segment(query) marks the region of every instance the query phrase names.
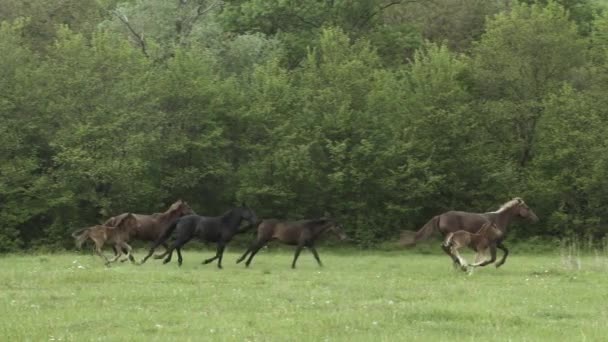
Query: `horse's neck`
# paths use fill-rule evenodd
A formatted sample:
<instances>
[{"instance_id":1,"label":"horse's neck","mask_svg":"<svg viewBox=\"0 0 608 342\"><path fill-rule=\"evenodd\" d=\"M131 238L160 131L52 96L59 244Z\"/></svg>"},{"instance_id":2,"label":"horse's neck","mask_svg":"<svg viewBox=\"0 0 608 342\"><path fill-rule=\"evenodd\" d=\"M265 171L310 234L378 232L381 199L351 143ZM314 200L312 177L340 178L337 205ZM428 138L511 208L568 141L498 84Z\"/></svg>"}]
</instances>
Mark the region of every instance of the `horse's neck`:
<instances>
[{"instance_id":1,"label":"horse's neck","mask_svg":"<svg viewBox=\"0 0 608 342\"><path fill-rule=\"evenodd\" d=\"M152 215L151 216L162 222L169 222L175 220L177 217L177 210L172 210L170 207L168 210L162 213L156 213Z\"/></svg>"},{"instance_id":2,"label":"horse's neck","mask_svg":"<svg viewBox=\"0 0 608 342\"><path fill-rule=\"evenodd\" d=\"M232 230L237 230L242 220L242 215L236 215L234 211L230 211L221 217L221 221L228 227Z\"/></svg>"},{"instance_id":3,"label":"horse's neck","mask_svg":"<svg viewBox=\"0 0 608 342\"><path fill-rule=\"evenodd\" d=\"M493 221L501 232L503 234L505 233L507 229L509 224L511 223L513 216L515 216L515 208L509 208L509 209L499 212L493 213L494 215Z\"/></svg>"},{"instance_id":4,"label":"horse's neck","mask_svg":"<svg viewBox=\"0 0 608 342\"><path fill-rule=\"evenodd\" d=\"M312 235L316 237L324 232L331 226L331 222L327 222L325 223L320 225L316 225L311 228L312 234Z\"/></svg>"}]
</instances>

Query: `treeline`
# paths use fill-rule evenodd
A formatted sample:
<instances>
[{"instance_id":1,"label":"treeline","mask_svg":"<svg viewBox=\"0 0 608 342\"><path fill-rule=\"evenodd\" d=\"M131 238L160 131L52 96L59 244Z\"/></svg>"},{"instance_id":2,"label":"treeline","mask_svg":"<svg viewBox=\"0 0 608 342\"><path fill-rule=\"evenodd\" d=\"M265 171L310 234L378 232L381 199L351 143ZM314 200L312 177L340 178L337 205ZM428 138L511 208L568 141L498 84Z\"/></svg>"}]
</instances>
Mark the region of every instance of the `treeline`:
<instances>
[{"instance_id":1,"label":"treeline","mask_svg":"<svg viewBox=\"0 0 608 342\"><path fill-rule=\"evenodd\" d=\"M498 0L363 1L187 0L61 0L37 1L5 0L0 3L0 252L39 246L72 246L68 232L124 211L147 213L162 211L178 197L187 201L199 214L217 215L243 200L261 217L302 218L332 214L361 246L397 238L400 229L417 229L433 215L451 209L488 212L514 196L522 196L541 218L540 224L515 226L513 238L591 234L601 236L608 231L608 152L608 16L600 2L580 0L522 2Z\"/></svg>"}]
</instances>

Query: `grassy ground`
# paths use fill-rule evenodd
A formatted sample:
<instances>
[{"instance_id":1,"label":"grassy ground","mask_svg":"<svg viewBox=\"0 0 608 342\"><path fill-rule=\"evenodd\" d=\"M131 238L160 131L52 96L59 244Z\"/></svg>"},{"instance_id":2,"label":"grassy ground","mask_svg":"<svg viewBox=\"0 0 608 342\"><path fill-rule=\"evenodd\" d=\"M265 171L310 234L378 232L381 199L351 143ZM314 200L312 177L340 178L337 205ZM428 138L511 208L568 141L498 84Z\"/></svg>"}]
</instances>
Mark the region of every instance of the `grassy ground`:
<instances>
[{"instance_id":1,"label":"grassy ground","mask_svg":"<svg viewBox=\"0 0 608 342\"><path fill-rule=\"evenodd\" d=\"M251 341L409 341L413 340L452 341L508 340L521 341L555 340L566 341L602 341L608 336L608 262L605 257L586 256L576 260L555 256L512 255L502 269L491 267L477 270L472 276L453 271L447 256L409 252L367 252L333 253L324 248L318 248L326 267L319 268L310 254L303 251L296 271L289 268L292 256L289 251L260 252L249 270L234 264L237 254L226 253L223 271L212 265L200 265L200 261L213 253L185 250L182 269L175 263L164 265L154 259L142 267L122 263L106 269L98 257L84 253L20 256L12 255L0 257L0 336L7 341L125 340L132 341L168 340Z\"/></svg>"}]
</instances>

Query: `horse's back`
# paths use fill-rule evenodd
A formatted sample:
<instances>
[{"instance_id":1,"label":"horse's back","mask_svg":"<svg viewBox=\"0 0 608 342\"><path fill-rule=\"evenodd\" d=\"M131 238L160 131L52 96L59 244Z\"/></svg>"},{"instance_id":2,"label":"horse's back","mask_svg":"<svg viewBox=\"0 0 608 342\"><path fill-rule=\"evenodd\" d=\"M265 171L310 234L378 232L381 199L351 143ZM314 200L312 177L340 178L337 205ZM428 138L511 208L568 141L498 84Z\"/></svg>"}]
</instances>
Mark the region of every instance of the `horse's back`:
<instances>
[{"instance_id":1,"label":"horse's back","mask_svg":"<svg viewBox=\"0 0 608 342\"><path fill-rule=\"evenodd\" d=\"M180 235L187 235L191 237L195 235L200 239L211 242L216 242L221 236L221 226L219 218L215 217L200 216L195 214L180 217L176 229Z\"/></svg>"},{"instance_id":2,"label":"horse's back","mask_svg":"<svg viewBox=\"0 0 608 342\"><path fill-rule=\"evenodd\" d=\"M300 221L283 221L276 219L265 219L258 227L258 239L265 239L263 240L276 239L286 243L296 243L302 230L304 229L304 220Z\"/></svg>"},{"instance_id":3,"label":"horse's back","mask_svg":"<svg viewBox=\"0 0 608 342\"><path fill-rule=\"evenodd\" d=\"M450 232L455 232L459 230L462 230L474 233L478 231L483 225L489 221L488 217L483 214L460 211L449 211L440 215L439 222L439 231L444 235Z\"/></svg>"}]
</instances>

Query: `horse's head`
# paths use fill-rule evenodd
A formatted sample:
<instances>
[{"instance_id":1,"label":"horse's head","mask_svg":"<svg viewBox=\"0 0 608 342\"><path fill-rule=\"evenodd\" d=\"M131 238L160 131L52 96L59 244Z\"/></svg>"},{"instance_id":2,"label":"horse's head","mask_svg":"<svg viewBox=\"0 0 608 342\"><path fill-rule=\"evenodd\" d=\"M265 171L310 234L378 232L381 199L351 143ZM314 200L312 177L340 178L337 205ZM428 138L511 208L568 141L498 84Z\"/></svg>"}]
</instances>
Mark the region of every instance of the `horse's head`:
<instances>
[{"instance_id":1,"label":"horse's head","mask_svg":"<svg viewBox=\"0 0 608 342\"><path fill-rule=\"evenodd\" d=\"M135 229L139 227L139 223L137 219L132 213L128 213L128 214L124 216L119 220L115 226L116 228L121 229L128 231L134 230Z\"/></svg>"},{"instance_id":2,"label":"horse's head","mask_svg":"<svg viewBox=\"0 0 608 342\"><path fill-rule=\"evenodd\" d=\"M331 221L331 224L328 229L332 231L338 236L341 241L347 240L348 238L346 234L344 232L341 225L338 223L334 221Z\"/></svg>"},{"instance_id":3,"label":"horse's head","mask_svg":"<svg viewBox=\"0 0 608 342\"><path fill-rule=\"evenodd\" d=\"M516 198L513 200L516 200L518 204L517 207L517 213L516 211L517 216L521 217L522 218L532 220L530 221L535 222L539 221L539 219L532 209L528 207L528 206L524 201L524 200L520 198Z\"/></svg>"},{"instance_id":4,"label":"horse's head","mask_svg":"<svg viewBox=\"0 0 608 342\"><path fill-rule=\"evenodd\" d=\"M242 219L247 221L252 225L256 225L258 221L258 219L254 211L250 208L244 203L243 202L239 208L238 208L240 215Z\"/></svg>"},{"instance_id":5,"label":"horse's head","mask_svg":"<svg viewBox=\"0 0 608 342\"><path fill-rule=\"evenodd\" d=\"M194 214L194 212L185 200L179 199L179 200L173 203L170 207L168 211L172 213L175 213L177 217Z\"/></svg>"}]
</instances>

